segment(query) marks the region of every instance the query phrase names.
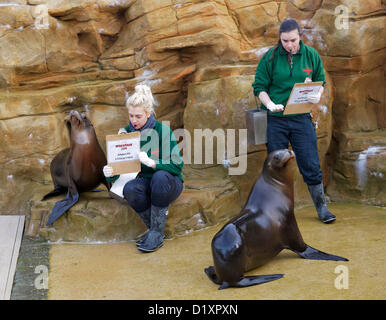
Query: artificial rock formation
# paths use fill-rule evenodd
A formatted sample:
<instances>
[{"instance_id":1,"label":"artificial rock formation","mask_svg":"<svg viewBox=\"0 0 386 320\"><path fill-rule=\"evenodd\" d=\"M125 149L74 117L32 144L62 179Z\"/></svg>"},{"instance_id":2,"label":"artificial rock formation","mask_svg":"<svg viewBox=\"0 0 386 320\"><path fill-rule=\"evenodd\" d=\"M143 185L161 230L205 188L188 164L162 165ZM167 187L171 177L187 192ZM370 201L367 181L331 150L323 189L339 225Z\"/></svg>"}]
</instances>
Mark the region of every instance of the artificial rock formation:
<instances>
[{"instance_id":1,"label":"artificial rock formation","mask_svg":"<svg viewBox=\"0 0 386 320\"><path fill-rule=\"evenodd\" d=\"M50 209L61 196L45 203L38 201L52 186L48 165L53 157L69 143L63 120L66 113L72 109L86 112L93 123L100 143L104 147L106 134L113 134L128 121L125 99L137 83L145 82L150 85L157 101L156 119L169 122L173 130L179 129L185 143L182 147L186 164L183 173L186 182L184 192L170 207L166 230L169 237L215 224L238 213L245 201L255 179L259 174L266 154L264 145L254 146L239 138L245 128L244 110L256 108L251 86L257 64L263 53L277 42L278 25L286 17L296 18L304 30L303 41L319 50L327 75L327 86L322 100L314 109L314 119L317 123L318 146L325 183L330 198L334 200L351 200L385 206L385 168L386 146L384 129L386 124L384 77L385 41L384 35L385 3L380 0L363 1L301 0L277 1L255 0L213 0L13 0L0 3L0 125L1 131L0 162L0 205L2 214L27 214L27 235L40 235L49 240L90 241L129 240L142 232L144 227L132 210L109 198L106 192L84 194L78 203L50 229L44 227ZM194 160L195 151L205 149L205 142L194 136L194 129L226 133L235 130L235 148L226 147L219 155L214 141L212 163ZM295 177L296 204L308 203L310 199L301 177L298 172ZM222 166L224 160L230 160L230 169ZM240 174L230 174L238 165ZM231 141L232 135L225 135L226 141Z\"/></svg>"}]
</instances>

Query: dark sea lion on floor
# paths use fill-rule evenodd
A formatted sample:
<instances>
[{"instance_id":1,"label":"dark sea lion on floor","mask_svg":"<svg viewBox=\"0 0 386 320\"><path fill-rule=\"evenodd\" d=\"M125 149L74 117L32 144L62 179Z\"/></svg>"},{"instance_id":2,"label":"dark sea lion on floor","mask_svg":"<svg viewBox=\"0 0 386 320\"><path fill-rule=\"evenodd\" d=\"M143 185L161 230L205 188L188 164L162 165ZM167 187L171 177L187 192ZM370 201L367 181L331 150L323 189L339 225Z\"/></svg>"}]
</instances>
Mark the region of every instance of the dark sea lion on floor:
<instances>
[{"instance_id":1,"label":"dark sea lion on floor","mask_svg":"<svg viewBox=\"0 0 386 320\"><path fill-rule=\"evenodd\" d=\"M55 221L72 206L79 200L79 193L94 190L99 184L103 183L109 191L111 185L106 179L103 173L103 168L107 163L106 157L98 142L93 125L85 114L81 114L77 111L71 110L66 120L66 124L70 138L70 147L59 152L52 161L50 167L51 174L54 185L54 190L44 196L42 200L68 192L66 196L63 200L56 202L50 214L47 225L51 225Z\"/></svg>"},{"instance_id":2,"label":"dark sea lion on floor","mask_svg":"<svg viewBox=\"0 0 386 320\"><path fill-rule=\"evenodd\" d=\"M214 265L205 269L205 272L213 282L220 285L220 289L231 287L244 287L263 283L282 278L283 274L244 276L245 272L257 268L272 259L284 249L290 249L305 259L322 260L349 261L345 258L322 252L307 245L303 240L296 221L294 213L293 166L290 165L295 157L294 153L287 149L271 152L265 161L262 172L251 191L246 204L240 214L229 221L214 237L212 241L212 250Z\"/></svg>"}]
</instances>

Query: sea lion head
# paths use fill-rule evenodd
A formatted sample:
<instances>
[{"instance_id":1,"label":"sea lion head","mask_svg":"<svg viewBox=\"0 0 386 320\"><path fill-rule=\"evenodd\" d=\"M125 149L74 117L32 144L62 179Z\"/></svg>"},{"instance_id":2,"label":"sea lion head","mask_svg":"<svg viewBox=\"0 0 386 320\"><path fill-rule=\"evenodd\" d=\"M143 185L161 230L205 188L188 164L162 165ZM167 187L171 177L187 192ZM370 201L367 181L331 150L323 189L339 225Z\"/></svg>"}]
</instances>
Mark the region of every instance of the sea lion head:
<instances>
[{"instance_id":1,"label":"sea lion head","mask_svg":"<svg viewBox=\"0 0 386 320\"><path fill-rule=\"evenodd\" d=\"M293 161L291 160L295 159L295 155L293 151L286 149L280 149L282 150L277 150L270 153L267 157L264 164L264 171L270 175L274 179L281 182L288 182L292 178L293 174L293 169L290 165Z\"/></svg>"},{"instance_id":2,"label":"sea lion head","mask_svg":"<svg viewBox=\"0 0 386 320\"><path fill-rule=\"evenodd\" d=\"M65 119L67 127L69 127L72 129L77 129L79 130L91 127L93 127L92 123L91 122L84 113L79 113L79 112L75 110L71 110L67 117Z\"/></svg>"},{"instance_id":3,"label":"sea lion head","mask_svg":"<svg viewBox=\"0 0 386 320\"><path fill-rule=\"evenodd\" d=\"M95 134L94 128L91 122L84 113L80 113L75 110L71 110L67 117L65 119L67 128L69 132L70 138L81 144L89 143L90 139L90 133L93 137Z\"/></svg>"}]
</instances>

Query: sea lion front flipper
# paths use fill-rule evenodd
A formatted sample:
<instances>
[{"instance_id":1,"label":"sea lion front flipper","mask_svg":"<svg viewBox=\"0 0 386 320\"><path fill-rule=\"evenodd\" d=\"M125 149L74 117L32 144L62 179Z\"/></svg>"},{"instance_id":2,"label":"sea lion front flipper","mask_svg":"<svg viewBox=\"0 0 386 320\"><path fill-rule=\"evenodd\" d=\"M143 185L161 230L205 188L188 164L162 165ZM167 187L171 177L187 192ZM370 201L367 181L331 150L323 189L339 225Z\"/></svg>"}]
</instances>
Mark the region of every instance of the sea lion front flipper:
<instances>
[{"instance_id":1,"label":"sea lion front flipper","mask_svg":"<svg viewBox=\"0 0 386 320\"><path fill-rule=\"evenodd\" d=\"M215 272L215 270L213 266L211 266L209 267L204 269L205 272L209 279L213 281L216 284L221 284L221 283L218 278Z\"/></svg>"},{"instance_id":2,"label":"sea lion front flipper","mask_svg":"<svg viewBox=\"0 0 386 320\"><path fill-rule=\"evenodd\" d=\"M342 261L349 261L349 260L343 257L338 256L326 253L323 252L311 247L307 245L307 249L302 252L300 252L293 250L293 251L303 258L307 259L316 260L323 260Z\"/></svg>"},{"instance_id":3,"label":"sea lion front flipper","mask_svg":"<svg viewBox=\"0 0 386 320\"><path fill-rule=\"evenodd\" d=\"M49 219L47 223L47 226L52 224L55 221L64 213L77 202L79 198L79 194L76 186L74 182L68 174L68 181L69 185L67 194L65 198L63 200L56 202L50 214Z\"/></svg>"},{"instance_id":4,"label":"sea lion front flipper","mask_svg":"<svg viewBox=\"0 0 386 320\"><path fill-rule=\"evenodd\" d=\"M205 272L209 278L211 280L216 284L220 285L219 290L225 289L231 287L246 287L260 284L276 280L281 278L284 277L284 274L261 275L251 276L245 276L241 278L238 282L231 282L223 281L223 282L219 280L215 272L215 270L213 266L211 266L207 268L206 267Z\"/></svg>"},{"instance_id":5,"label":"sea lion front flipper","mask_svg":"<svg viewBox=\"0 0 386 320\"><path fill-rule=\"evenodd\" d=\"M62 186L56 185L54 185L54 190L50 192L43 196L44 197L40 200L43 201L51 197L52 197L63 194L67 191L67 188Z\"/></svg>"},{"instance_id":6,"label":"sea lion front flipper","mask_svg":"<svg viewBox=\"0 0 386 320\"><path fill-rule=\"evenodd\" d=\"M270 275L263 275L249 276L241 277L243 278L239 281L235 283L225 282L225 281L221 283L221 286L217 289L221 290L232 287L239 288L241 288L256 285L265 283L280 279L280 278L284 277L284 274L274 274Z\"/></svg>"},{"instance_id":7,"label":"sea lion front flipper","mask_svg":"<svg viewBox=\"0 0 386 320\"><path fill-rule=\"evenodd\" d=\"M66 198L55 203L55 204L50 214L49 219L46 225L48 226L52 224L54 222L64 213L77 202L79 198L79 194L78 193L74 195L73 195L68 191Z\"/></svg>"},{"instance_id":8,"label":"sea lion front flipper","mask_svg":"<svg viewBox=\"0 0 386 320\"><path fill-rule=\"evenodd\" d=\"M273 274L269 275L263 275L249 276L245 276L239 281L235 283L233 283L223 282L219 288L219 290L225 289L229 287L235 287L239 288L251 286L265 283L280 279L280 278L284 277L284 274Z\"/></svg>"}]
</instances>

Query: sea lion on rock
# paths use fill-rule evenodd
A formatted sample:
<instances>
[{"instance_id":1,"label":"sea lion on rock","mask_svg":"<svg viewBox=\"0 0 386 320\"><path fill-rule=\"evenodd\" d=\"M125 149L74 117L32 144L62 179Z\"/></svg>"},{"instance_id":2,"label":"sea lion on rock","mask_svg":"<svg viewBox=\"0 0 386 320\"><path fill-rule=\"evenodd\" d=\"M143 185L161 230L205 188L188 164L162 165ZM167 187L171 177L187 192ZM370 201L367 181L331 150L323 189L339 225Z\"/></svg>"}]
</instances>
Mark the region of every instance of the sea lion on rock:
<instances>
[{"instance_id":1,"label":"sea lion on rock","mask_svg":"<svg viewBox=\"0 0 386 320\"><path fill-rule=\"evenodd\" d=\"M50 214L47 225L51 225L55 221L72 206L79 200L79 193L93 190L102 182L109 191L111 185L106 179L103 173L103 168L107 163L106 157L98 142L93 125L85 114L81 114L75 110L71 110L68 117L65 119L70 138L70 147L59 152L52 161L50 165L51 174L54 185L54 190L44 196L42 201L54 196L62 194L67 192L67 196L63 200L56 202Z\"/></svg>"},{"instance_id":2,"label":"sea lion on rock","mask_svg":"<svg viewBox=\"0 0 386 320\"><path fill-rule=\"evenodd\" d=\"M305 259L322 260L349 261L345 258L324 253L305 244L298 228L294 213L293 166L289 165L295 157L293 151L284 149L271 152L265 161L262 172L251 191L246 204L239 215L230 220L214 237L212 241L212 250L214 265L206 268L205 272L214 283L221 285L219 289L224 289L228 287L243 287L260 284L282 278L283 274L248 276L243 276L245 272L256 268L266 263L284 249L290 249Z\"/></svg>"}]
</instances>

